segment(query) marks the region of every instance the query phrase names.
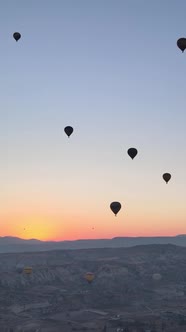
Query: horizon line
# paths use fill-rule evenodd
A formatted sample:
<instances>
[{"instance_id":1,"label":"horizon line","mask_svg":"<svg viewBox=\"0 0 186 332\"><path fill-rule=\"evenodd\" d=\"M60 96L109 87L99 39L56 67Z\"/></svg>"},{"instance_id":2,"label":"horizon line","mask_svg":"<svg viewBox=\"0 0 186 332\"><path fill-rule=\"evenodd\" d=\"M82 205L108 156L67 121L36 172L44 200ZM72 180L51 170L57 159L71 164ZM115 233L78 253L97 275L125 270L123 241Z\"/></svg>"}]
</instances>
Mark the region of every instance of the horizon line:
<instances>
[{"instance_id":1,"label":"horizon line","mask_svg":"<svg viewBox=\"0 0 186 332\"><path fill-rule=\"evenodd\" d=\"M169 238L181 236L186 236L186 234L177 234L173 235L163 235L145 236L117 236L110 238L86 238L70 240L42 240L34 238L30 238L28 239L22 238L15 236L10 236L8 235L4 236L0 236L0 239L11 238L13 238L26 241L31 241L48 242L70 242L83 241L87 241L104 240L111 240L121 238L129 238L133 239L140 238Z\"/></svg>"}]
</instances>

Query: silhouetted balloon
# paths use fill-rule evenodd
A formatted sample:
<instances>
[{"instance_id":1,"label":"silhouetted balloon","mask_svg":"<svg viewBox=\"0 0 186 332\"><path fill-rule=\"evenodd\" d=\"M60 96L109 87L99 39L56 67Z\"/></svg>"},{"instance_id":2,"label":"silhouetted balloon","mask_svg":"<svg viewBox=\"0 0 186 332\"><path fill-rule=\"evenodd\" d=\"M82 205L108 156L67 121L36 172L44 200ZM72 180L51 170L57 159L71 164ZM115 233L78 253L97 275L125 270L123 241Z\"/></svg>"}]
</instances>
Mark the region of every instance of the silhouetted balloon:
<instances>
[{"instance_id":1,"label":"silhouetted balloon","mask_svg":"<svg viewBox=\"0 0 186 332\"><path fill-rule=\"evenodd\" d=\"M21 34L19 32L15 32L13 35L13 37L16 41L16 42L21 38Z\"/></svg>"},{"instance_id":2,"label":"silhouetted balloon","mask_svg":"<svg viewBox=\"0 0 186 332\"><path fill-rule=\"evenodd\" d=\"M186 48L186 38L181 38L177 40L177 45L179 49L180 49L183 53Z\"/></svg>"},{"instance_id":3,"label":"silhouetted balloon","mask_svg":"<svg viewBox=\"0 0 186 332\"><path fill-rule=\"evenodd\" d=\"M164 179L167 184L171 178L171 174L167 173L164 173L163 175L163 179Z\"/></svg>"},{"instance_id":4,"label":"silhouetted balloon","mask_svg":"<svg viewBox=\"0 0 186 332\"><path fill-rule=\"evenodd\" d=\"M134 159L138 152L136 148L129 148L128 151L127 150L129 156L133 159Z\"/></svg>"},{"instance_id":5,"label":"silhouetted balloon","mask_svg":"<svg viewBox=\"0 0 186 332\"><path fill-rule=\"evenodd\" d=\"M70 126L68 126L64 128L64 130L68 137L70 137L73 132L73 128Z\"/></svg>"},{"instance_id":6,"label":"silhouetted balloon","mask_svg":"<svg viewBox=\"0 0 186 332\"><path fill-rule=\"evenodd\" d=\"M121 204L118 202L113 202L110 204L110 208L115 215L116 216L118 212L119 212L121 208Z\"/></svg>"},{"instance_id":7,"label":"silhouetted balloon","mask_svg":"<svg viewBox=\"0 0 186 332\"><path fill-rule=\"evenodd\" d=\"M86 279L88 283L90 283L94 280L95 276L94 273L90 272L87 272L85 275L85 279Z\"/></svg>"}]
</instances>

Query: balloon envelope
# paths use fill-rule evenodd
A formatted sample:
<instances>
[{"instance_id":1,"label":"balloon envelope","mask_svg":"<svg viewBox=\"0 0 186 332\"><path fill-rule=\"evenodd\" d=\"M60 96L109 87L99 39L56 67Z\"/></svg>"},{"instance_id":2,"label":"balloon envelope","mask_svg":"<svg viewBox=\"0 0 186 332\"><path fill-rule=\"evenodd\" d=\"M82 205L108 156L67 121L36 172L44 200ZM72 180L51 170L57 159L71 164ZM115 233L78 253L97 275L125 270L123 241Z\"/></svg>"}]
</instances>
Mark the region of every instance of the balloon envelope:
<instances>
[{"instance_id":1,"label":"balloon envelope","mask_svg":"<svg viewBox=\"0 0 186 332\"><path fill-rule=\"evenodd\" d=\"M17 41L21 38L21 34L19 32L15 32L13 35L13 38Z\"/></svg>"},{"instance_id":2,"label":"balloon envelope","mask_svg":"<svg viewBox=\"0 0 186 332\"><path fill-rule=\"evenodd\" d=\"M152 277L154 281L155 280L156 281L161 280L162 277L161 274L157 273L154 273Z\"/></svg>"},{"instance_id":3,"label":"balloon envelope","mask_svg":"<svg viewBox=\"0 0 186 332\"><path fill-rule=\"evenodd\" d=\"M168 183L171 178L171 174L169 173L164 173L163 176L164 181L167 183Z\"/></svg>"},{"instance_id":4,"label":"balloon envelope","mask_svg":"<svg viewBox=\"0 0 186 332\"><path fill-rule=\"evenodd\" d=\"M177 40L177 45L179 49L180 49L183 53L186 48L186 38L181 38Z\"/></svg>"},{"instance_id":5,"label":"balloon envelope","mask_svg":"<svg viewBox=\"0 0 186 332\"><path fill-rule=\"evenodd\" d=\"M27 274L31 274L32 272L32 267L25 267L24 269L24 273Z\"/></svg>"},{"instance_id":6,"label":"balloon envelope","mask_svg":"<svg viewBox=\"0 0 186 332\"><path fill-rule=\"evenodd\" d=\"M127 150L129 156L133 159L134 159L138 152L136 148L129 148L128 151Z\"/></svg>"},{"instance_id":7,"label":"balloon envelope","mask_svg":"<svg viewBox=\"0 0 186 332\"><path fill-rule=\"evenodd\" d=\"M115 215L118 215L116 214L120 211L121 207L121 204L118 202L113 202L110 204L110 208Z\"/></svg>"},{"instance_id":8,"label":"balloon envelope","mask_svg":"<svg viewBox=\"0 0 186 332\"><path fill-rule=\"evenodd\" d=\"M85 275L85 279L86 279L88 283L90 283L94 280L95 276L94 273L90 272L87 272Z\"/></svg>"},{"instance_id":9,"label":"balloon envelope","mask_svg":"<svg viewBox=\"0 0 186 332\"><path fill-rule=\"evenodd\" d=\"M70 137L73 132L73 128L70 126L68 126L64 128L64 130L67 136Z\"/></svg>"},{"instance_id":10,"label":"balloon envelope","mask_svg":"<svg viewBox=\"0 0 186 332\"><path fill-rule=\"evenodd\" d=\"M24 265L20 263L16 265L16 270L18 273L22 273L24 269Z\"/></svg>"}]
</instances>

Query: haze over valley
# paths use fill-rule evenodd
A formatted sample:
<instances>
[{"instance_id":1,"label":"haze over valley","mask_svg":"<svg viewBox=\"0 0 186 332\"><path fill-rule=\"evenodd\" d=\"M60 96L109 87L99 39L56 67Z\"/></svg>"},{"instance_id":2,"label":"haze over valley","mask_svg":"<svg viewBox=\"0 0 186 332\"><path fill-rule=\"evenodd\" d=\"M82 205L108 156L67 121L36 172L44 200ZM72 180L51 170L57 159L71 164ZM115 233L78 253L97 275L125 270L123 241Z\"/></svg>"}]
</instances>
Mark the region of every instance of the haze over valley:
<instances>
[{"instance_id":1,"label":"haze over valley","mask_svg":"<svg viewBox=\"0 0 186 332\"><path fill-rule=\"evenodd\" d=\"M112 332L119 328L123 331L159 331L180 332L185 331L186 325L186 248L170 245L144 245L127 248L113 248L70 250L57 250L42 252L8 253L0 255L0 331L26 331L33 332L40 331L44 332L97 331L105 331ZM16 267L21 264L32 267L32 274L17 273ZM92 271L96 277L90 285L85 278L86 271Z\"/></svg>"}]
</instances>

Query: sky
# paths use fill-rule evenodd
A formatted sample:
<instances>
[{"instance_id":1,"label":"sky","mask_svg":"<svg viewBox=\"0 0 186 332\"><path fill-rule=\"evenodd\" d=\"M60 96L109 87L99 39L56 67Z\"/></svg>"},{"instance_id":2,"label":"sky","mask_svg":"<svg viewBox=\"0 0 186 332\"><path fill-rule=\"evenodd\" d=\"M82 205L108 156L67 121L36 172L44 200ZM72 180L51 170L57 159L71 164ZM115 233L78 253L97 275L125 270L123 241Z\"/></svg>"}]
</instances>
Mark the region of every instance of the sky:
<instances>
[{"instance_id":1,"label":"sky","mask_svg":"<svg viewBox=\"0 0 186 332\"><path fill-rule=\"evenodd\" d=\"M70 240L88 238L111 238L117 236L156 236L173 235L186 233L186 132L185 128L186 118L186 55L179 50L176 44L178 38L186 36L186 26L185 22L186 2L182 0L149 1L141 0L33 0L29 2L22 0L13 1L1 0L0 21L1 56L0 67L0 236L16 236L27 239L34 238L45 240ZM122 208L116 218L110 209L111 201L120 201ZM133 161L126 152L131 147L138 148L138 154ZM64 132L64 127L69 125L75 129L72 135L69 139ZM171 173L172 179L167 185L161 177L165 172ZM17 43L12 36L16 30L23 36Z\"/></svg>"}]
</instances>

